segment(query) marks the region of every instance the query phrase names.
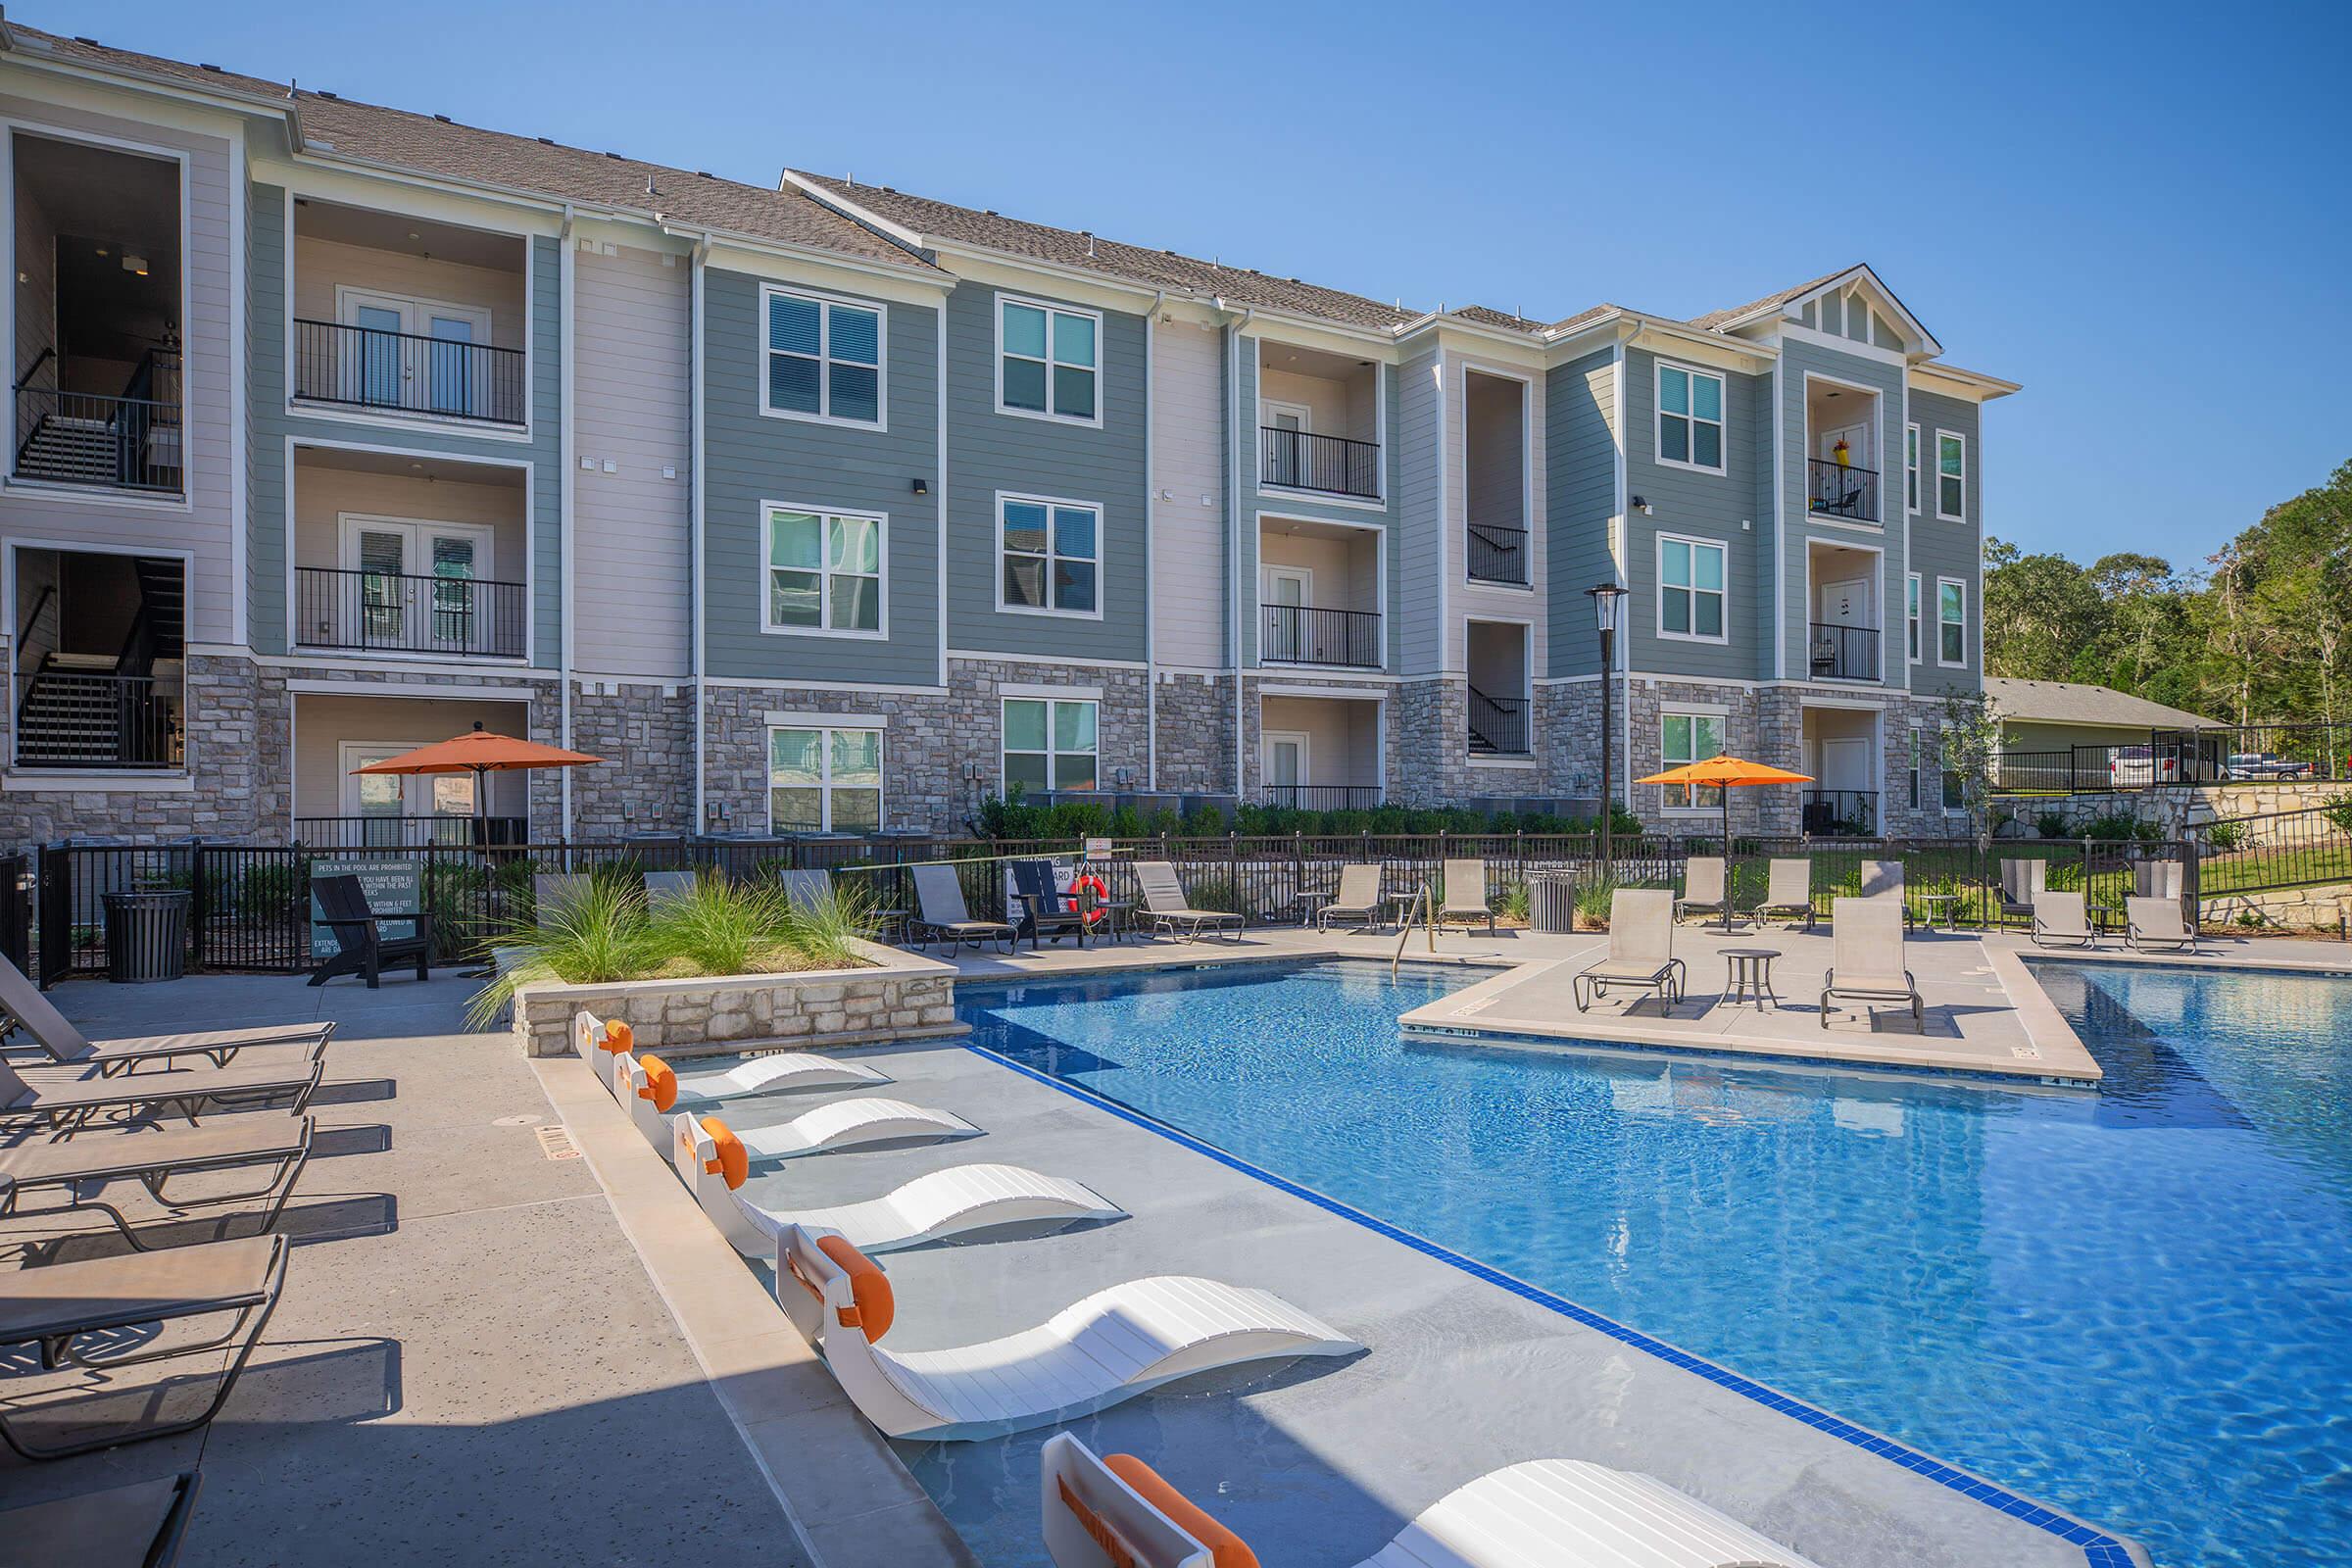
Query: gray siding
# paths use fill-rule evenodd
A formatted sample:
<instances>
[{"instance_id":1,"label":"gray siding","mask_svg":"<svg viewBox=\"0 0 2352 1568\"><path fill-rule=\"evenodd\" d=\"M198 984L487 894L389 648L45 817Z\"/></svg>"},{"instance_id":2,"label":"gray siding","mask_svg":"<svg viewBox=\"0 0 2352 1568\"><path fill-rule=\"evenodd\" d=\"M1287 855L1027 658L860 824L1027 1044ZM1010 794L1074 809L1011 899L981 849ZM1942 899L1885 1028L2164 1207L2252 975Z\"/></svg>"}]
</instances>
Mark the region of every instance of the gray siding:
<instances>
[{"instance_id":1,"label":"gray siding","mask_svg":"<svg viewBox=\"0 0 2352 1568\"><path fill-rule=\"evenodd\" d=\"M1599 665L1591 604L1584 591L1614 576L1607 532L1615 510L1614 392L1616 371L1612 351L1603 350L1552 368L1546 376L1546 514L1542 520L1547 543L1548 667L1542 673L1554 678L1594 672Z\"/></svg>"},{"instance_id":2,"label":"gray siding","mask_svg":"<svg viewBox=\"0 0 2352 1568\"><path fill-rule=\"evenodd\" d=\"M1891 661L1900 661L1905 564L1900 458L1903 449L1902 369L1884 361L1849 355L1808 343L1785 342L1780 360L1784 514L1788 524L1788 545L1783 563L1786 620L1782 632L1787 673L1793 679L1806 674L1806 642L1810 613L1808 587L1808 541L1884 549L1879 582L1883 653ZM1807 508L1808 439L1806 420L1806 371L1878 391L1878 451L1895 455L1891 475L1881 463L1880 526L1852 525L1810 518ZM1900 685L1897 662L1885 664L1892 685Z\"/></svg>"},{"instance_id":3,"label":"gray siding","mask_svg":"<svg viewBox=\"0 0 2352 1568\"><path fill-rule=\"evenodd\" d=\"M1655 460L1656 355L1629 348L1625 357L1625 435L1628 458L1628 558L1631 670L1705 679L1744 680L1770 677L1770 665L1759 658L1759 628L1771 624L1773 561L1770 508L1758 506L1763 458L1754 433L1771 427L1770 377L1722 372L1725 383L1724 472L1720 474L1662 465ZM1717 542L1727 546L1726 642L1721 644L1665 639L1658 636L1658 537L1662 532ZM1632 496L1643 497L1652 509L1647 516L1629 503Z\"/></svg>"},{"instance_id":4,"label":"gray siding","mask_svg":"<svg viewBox=\"0 0 2352 1568\"><path fill-rule=\"evenodd\" d=\"M905 304L886 304L887 429L873 430L767 416L760 412L764 332L760 318L760 279L712 268L706 275L705 462L706 650L708 672L715 677L935 685L938 679L936 495L914 496L912 480L936 481L937 312ZM762 633L760 597L764 575L762 501L886 514L888 640Z\"/></svg>"},{"instance_id":5,"label":"gray siding","mask_svg":"<svg viewBox=\"0 0 2352 1568\"><path fill-rule=\"evenodd\" d=\"M995 408L997 290L968 281L950 294L946 307L949 375L948 418L950 486L948 639L951 648L1072 660L1144 661L1147 639L1144 456L1149 406L1141 315L1105 310L1099 346L1098 401L1103 419L1101 428L999 413ZM997 612L997 494L1014 492L1089 502L1102 509L1102 619Z\"/></svg>"},{"instance_id":6,"label":"gray siding","mask_svg":"<svg viewBox=\"0 0 2352 1568\"><path fill-rule=\"evenodd\" d=\"M1406 361L1397 370L1396 415L1391 425L1396 455L1392 463L1391 492L1396 508L1390 566L1390 618L1396 625L1389 637L1401 674L1430 674L1442 667L1444 639L1440 600L1446 571L1440 499L1441 472L1439 423L1441 410L1437 356L1434 351Z\"/></svg>"},{"instance_id":7,"label":"gray siding","mask_svg":"<svg viewBox=\"0 0 2352 1568\"><path fill-rule=\"evenodd\" d=\"M1922 428L1922 512L1909 519L1910 569L1922 574L1924 662L1911 668L1913 690L1928 695L1967 694L1981 690L1982 661L1981 563L1983 526L1981 489L1983 462L1979 405L1916 389L1910 391L1910 420ZM1936 661L1936 584L1938 576L1956 577L1968 584L1968 668L1960 670L1938 666ZM1965 524L1936 518L1936 433L1938 427L1964 435L1968 446L1964 492Z\"/></svg>"}]
</instances>

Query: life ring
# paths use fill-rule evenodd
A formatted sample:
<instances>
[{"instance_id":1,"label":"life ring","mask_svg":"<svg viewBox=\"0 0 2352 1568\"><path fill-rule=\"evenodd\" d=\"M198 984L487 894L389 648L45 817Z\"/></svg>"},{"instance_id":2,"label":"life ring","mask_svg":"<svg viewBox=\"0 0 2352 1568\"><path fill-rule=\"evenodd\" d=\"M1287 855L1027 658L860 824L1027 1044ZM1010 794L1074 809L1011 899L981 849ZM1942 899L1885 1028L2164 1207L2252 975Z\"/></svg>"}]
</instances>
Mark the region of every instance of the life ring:
<instances>
[{"instance_id":1,"label":"life ring","mask_svg":"<svg viewBox=\"0 0 2352 1568\"><path fill-rule=\"evenodd\" d=\"M1108 889L1102 881L1091 873L1082 873L1072 879L1069 891L1074 898L1081 888L1091 890L1094 898L1094 906L1085 911L1085 920L1090 926L1101 920L1106 911L1101 906L1108 902Z\"/></svg>"}]
</instances>

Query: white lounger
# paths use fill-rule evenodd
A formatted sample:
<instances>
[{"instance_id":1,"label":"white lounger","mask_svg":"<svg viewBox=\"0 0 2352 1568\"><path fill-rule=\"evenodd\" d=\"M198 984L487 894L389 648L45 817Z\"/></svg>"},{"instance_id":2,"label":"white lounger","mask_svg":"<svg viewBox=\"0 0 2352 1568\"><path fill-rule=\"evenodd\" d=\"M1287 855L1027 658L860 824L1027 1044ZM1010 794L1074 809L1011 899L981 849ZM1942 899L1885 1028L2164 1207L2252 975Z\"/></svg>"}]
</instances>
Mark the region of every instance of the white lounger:
<instances>
[{"instance_id":1,"label":"white lounger","mask_svg":"<svg viewBox=\"0 0 2352 1568\"><path fill-rule=\"evenodd\" d=\"M1271 1294L1192 1277L1156 1277L1129 1282L1086 1297L1037 1328L952 1349L893 1353L880 1345L896 1307L887 1276L844 1238L794 1226L779 1241L775 1289L789 1315L817 1344L837 1381L864 1415L888 1437L934 1441L973 1440L1015 1432L1093 1412L1194 1373L1272 1358L1353 1354L1363 1347Z\"/></svg>"},{"instance_id":2,"label":"white lounger","mask_svg":"<svg viewBox=\"0 0 2352 1568\"><path fill-rule=\"evenodd\" d=\"M730 1068L714 1071L674 1073L674 1098L671 1103L656 1105L663 1114L675 1107L691 1109L737 1098L792 1090L888 1084L890 1077L868 1066L815 1052L787 1051L751 1057ZM625 1020L600 1021L584 1010L574 1013L573 1034L574 1053L589 1062L609 1089L614 1086L610 1060L633 1051L633 1033Z\"/></svg>"},{"instance_id":3,"label":"white lounger","mask_svg":"<svg viewBox=\"0 0 2352 1568\"><path fill-rule=\"evenodd\" d=\"M774 1259L779 1239L791 1226L840 1233L862 1252L888 1251L953 1236L1016 1225L1060 1225L1124 1217L1124 1212L1082 1184L1006 1164L969 1164L933 1172L909 1181L882 1198L834 1207L784 1211L766 1207L744 1194L751 1149L718 1118L680 1114L673 1118L672 1161L709 1217L739 1253L764 1261Z\"/></svg>"},{"instance_id":4,"label":"white lounger","mask_svg":"<svg viewBox=\"0 0 2352 1568\"><path fill-rule=\"evenodd\" d=\"M575 1053L589 1066L599 1082L611 1092L615 1092L613 1063L617 1056L628 1053L633 1048L633 1032L626 1020L602 1021L582 1008L575 1012L572 1027L572 1041Z\"/></svg>"},{"instance_id":5,"label":"white lounger","mask_svg":"<svg viewBox=\"0 0 2352 1568\"><path fill-rule=\"evenodd\" d=\"M982 1130L954 1114L885 1098L858 1098L831 1102L779 1125L749 1130L739 1135L751 1157L776 1159L827 1152L873 1143L922 1140L934 1142L980 1136ZM614 1059L612 1088L656 1150L668 1150L672 1135L661 1104L665 1097L656 1087L660 1077L648 1073L648 1062L667 1073L658 1057L622 1055Z\"/></svg>"},{"instance_id":6,"label":"white lounger","mask_svg":"<svg viewBox=\"0 0 2352 1568\"><path fill-rule=\"evenodd\" d=\"M1812 1563L1721 1512L1648 1476L1583 1461L1538 1460L1498 1469L1452 1492L1424 1511L1384 1548L1355 1568L1816 1568ZM1042 1536L1053 1568L1213 1568L1220 1563L1255 1561L1246 1544L1139 1460L1123 1453L1102 1460L1068 1433L1050 1438L1042 1450Z\"/></svg>"}]
</instances>

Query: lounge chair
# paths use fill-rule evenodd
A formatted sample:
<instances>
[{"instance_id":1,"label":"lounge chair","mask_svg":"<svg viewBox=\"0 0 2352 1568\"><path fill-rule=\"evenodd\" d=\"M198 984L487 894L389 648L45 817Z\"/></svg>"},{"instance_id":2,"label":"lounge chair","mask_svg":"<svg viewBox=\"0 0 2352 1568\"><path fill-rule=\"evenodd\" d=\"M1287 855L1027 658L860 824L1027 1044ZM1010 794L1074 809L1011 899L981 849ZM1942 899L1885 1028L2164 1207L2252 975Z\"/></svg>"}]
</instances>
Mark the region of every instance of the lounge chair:
<instances>
[{"instance_id":1,"label":"lounge chair","mask_svg":"<svg viewBox=\"0 0 2352 1568\"><path fill-rule=\"evenodd\" d=\"M593 877L584 873L535 873L532 878L535 918L544 923L555 917L564 906L585 897L592 885Z\"/></svg>"},{"instance_id":2,"label":"lounge chair","mask_svg":"<svg viewBox=\"0 0 2352 1568\"><path fill-rule=\"evenodd\" d=\"M817 868L797 868L784 870L781 875L782 886L788 905L794 908L806 912L822 906L834 895L830 872Z\"/></svg>"},{"instance_id":3,"label":"lounge chair","mask_svg":"<svg viewBox=\"0 0 2352 1568\"><path fill-rule=\"evenodd\" d=\"M725 1070L678 1073L661 1056L648 1053L629 1054L625 1051L612 1054L613 1068L608 1069L615 1086L624 1082L660 1116L676 1110L699 1111L720 1103L795 1090L863 1087L890 1083L888 1076L861 1063L841 1059L828 1053L795 1050L755 1056Z\"/></svg>"},{"instance_id":4,"label":"lounge chair","mask_svg":"<svg viewBox=\"0 0 2352 1568\"><path fill-rule=\"evenodd\" d=\"M589 1067L601 1084L611 1091L614 1088L614 1060L634 1048L633 1028L626 1019L600 1020L582 1008L575 1012L572 1029L574 1052Z\"/></svg>"},{"instance_id":5,"label":"lounge chair","mask_svg":"<svg viewBox=\"0 0 2352 1568\"><path fill-rule=\"evenodd\" d=\"M1608 956L1572 977L1572 994L1579 1011L1589 1010L1592 1002L1613 988L1651 989L1669 1007L1683 1000L1688 966L1671 953L1675 895L1669 889L1619 889L1612 892Z\"/></svg>"},{"instance_id":6,"label":"lounge chair","mask_svg":"<svg viewBox=\"0 0 2352 1568\"><path fill-rule=\"evenodd\" d=\"M2086 896L2080 892L2061 892L2044 889L2034 895L2031 939L2037 946L2096 947L2096 935L2089 922Z\"/></svg>"},{"instance_id":7,"label":"lounge chair","mask_svg":"<svg viewBox=\"0 0 2352 1568\"><path fill-rule=\"evenodd\" d=\"M879 1143L941 1142L981 1135L981 1130L954 1114L881 1097L836 1101L779 1125L748 1130L738 1135L753 1157L778 1159L832 1152L842 1149ZM622 1055L613 1058L613 1093L656 1150L668 1150L672 1135L663 1106L666 1066L657 1057Z\"/></svg>"},{"instance_id":8,"label":"lounge chair","mask_svg":"<svg viewBox=\"0 0 2352 1568\"><path fill-rule=\"evenodd\" d=\"M690 896L695 892L698 881L697 873L687 870L665 870L643 872L642 882L648 909L657 908L665 902Z\"/></svg>"},{"instance_id":9,"label":"lounge chair","mask_svg":"<svg viewBox=\"0 0 2352 1568\"><path fill-rule=\"evenodd\" d=\"M193 1123L216 1108L283 1108L304 1111L323 1077L323 1057L279 1055L257 1061L241 1061L226 1067L174 1067L168 1070L107 1075L93 1069L34 1068L21 1072L0 1062L0 1126L46 1126L59 1135L70 1135L106 1119L124 1123L149 1122L164 1114L178 1114Z\"/></svg>"},{"instance_id":10,"label":"lounge chair","mask_svg":"<svg viewBox=\"0 0 2352 1568\"><path fill-rule=\"evenodd\" d=\"M1487 862L1480 858L1443 860L1442 869L1444 898L1435 917L1440 925L1452 922L1475 923L1483 921L1490 936L1495 932L1495 918L1487 896Z\"/></svg>"},{"instance_id":11,"label":"lounge chair","mask_svg":"<svg viewBox=\"0 0 2352 1568\"><path fill-rule=\"evenodd\" d=\"M1899 906L1902 911L1902 928L1907 932L1913 928L1915 915L1907 901L1907 883L1905 863L1898 859L1862 860L1859 867L1859 897L1866 899L1886 899Z\"/></svg>"},{"instance_id":12,"label":"lounge chair","mask_svg":"<svg viewBox=\"0 0 2352 1568\"><path fill-rule=\"evenodd\" d=\"M2001 898L2001 913L2010 918L2031 918L2034 913L2034 899L2044 890L2048 862L2038 858L2010 858L2000 860Z\"/></svg>"},{"instance_id":13,"label":"lounge chair","mask_svg":"<svg viewBox=\"0 0 2352 1568\"><path fill-rule=\"evenodd\" d=\"M105 1075L184 1056L204 1056L217 1066L226 1066L242 1050L257 1049L257 1054L318 1055L335 1029L333 1022L315 1022L95 1041L89 1040L50 1003L47 997L14 964L0 956L0 1004L19 1029L59 1065L96 1068Z\"/></svg>"},{"instance_id":14,"label":"lounge chair","mask_svg":"<svg viewBox=\"0 0 2352 1568\"><path fill-rule=\"evenodd\" d=\"M1137 860L1135 866L1144 906L1141 920L1154 931L1182 932L1188 941L1196 939L1203 930L1225 932L1229 941L1239 943L1246 920L1239 912L1202 909L1190 906L1188 898L1172 862Z\"/></svg>"},{"instance_id":15,"label":"lounge chair","mask_svg":"<svg viewBox=\"0 0 2352 1568\"><path fill-rule=\"evenodd\" d=\"M2185 919L2181 901L2176 897L2132 897L2126 899L2126 944L2135 953L2157 948L2193 953L2197 952L2198 932Z\"/></svg>"},{"instance_id":16,"label":"lounge chair","mask_svg":"<svg viewBox=\"0 0 2352 1568\"><path fill-rule=\"evenodd\" d=\"M58 1458L128 1442L172 1435L205 1425L226 1401L282 1291L288 1249L286 1237L272 1234L165 1250L127 1253L15 1271L0 1289L0 1345L37 1351L38 1372L79 1371L87 1377L73 1390L74 1395L117 1393L110 1375L124 1368L193 1356L215 1363L203 1369L220 1380L211 1399L196 1414L122 1429L122 1424L93 1436L51 1444L31 1442L20 1429L59 1415L72 1401L0 1399L0 1440L28 1460ZM192 1340L143 1331L233 1312L227 1329ZM0 1359L0 1389L9 1375L31 1375L35 1356L21 1353Z\"/></svg>"},{"instance_id":17,"label":"lounge chair","mask_svg":"<svg viewBox=\"0 0 2352 1568\"><path fill-rule=\"evenodd\" d=\"M789 1316L816 1344L837 1381L863 1414L889 1438L955 1442L999 1436L1091 1413L1191 1374L1268 1359L1355 1353L1363 1348L1267 1291L1242 1289L1203 1278L1156 1277L1132 1281L1089 1296L1032 1329L988 1342L948 1349L894 1353L881 1345L896 1312L888 1276L844 1238L795 1226L780 1241L775 1290Z\"/></svg>"},{"instance_id":18,"label":"lounge chair","mask_svg":"<svg viewBox=\"0 0 2352 1568\"><path fill-rule=\"evenodd\" d=\"M1382 868L1376 864L1348 864L1342 867L1338 891L1333 899L1315 911L1315 923L1318 931L1326 931L1336 922L1352 922L1371 930L1383 922Z\"/></svg>"},{"instance_id":19,"label":"lounge chair","mask_svg":"<svg viewBox=\"0 0 2352 1568\"><path fill-rule=\"evenodd\" d=\"M1449 1493L1421 1513L1381 1551L1355 1568L1814 1568L1813 1564L1729 1516L1651 1477L1585 1461L1528 1461L1495 1470ZM1221 1568L1257 1561L1241 1540L1133 1455L1099 1457L1066 1431L1049 1439L1042 1449L1041 1533L1052 1568Z\"/></svg>"},{"instance_id":20,"label":"lounge chair","mask_svg":"<svg viewBox=\"0 0 2352 1568\"><path fill-rule=\"evenodd\" d=\"M1075 935L1082 949L1097 913L1083 906L1076 896L1059 888L1053 861L1041 858L1010 861L1008 869L1013 886L1011 896L1020 908L1014 923L1016 935L1026 932L1035 952L1042 935L1051 932L1057 943L1065 935Z\"/></svg>"},{"instance_id":21,"label":"lounge chair","mask_svg":"<svg viewBox=\"0 0 2352 1568\"><path fill-rule=\"evenodd\" d=\"M1726 860L1720 857L1690 857L1687 861L1684 893L1674 901L1673 916L1679 922L1689 912L1695 911L1712 915L1724 915L1728 906Z\"/></svg>"},{"instance_id":22,"label":"lounge chair","mask_svg":"<svg viewBox=\"0 0 2352 1568\"><path fill-rule=\"evenodd\" d=\"M200 1486L199 1472L192 1470L0 1511L0 1540L9 1544L8 1561L23 1564L74 1563L76 1568L170 1568L175 1563Z\"/></svg>"},{"instance_id":23,"label":"lounge chair","mask_svg":"<svg viewBox=\"0 0 2352 1568\"><path fill-rule=\"evenodd\" d=\"M134 1179L177 1219L189 1209L257 1202L263 1205L259 1230L274 1227L311 1152L316 1123L305 1114L256 1114L223 1118L209 1126L101 1134L63 1142L27 1142L0 1150L0 1220L60 1215L91 1210L104 1214L134 1250L151 1250L121 1210L98 1196L109 1182ZM269 1166L269 1178L260 1185L175 1198L166 1188L172 1178ZM66 1207L26 1208L25 1196L55 1189L64 1196Z\"/></svg>"},{"instance_id":24,"label":"lounge chair","mask_svg":"<svg viewBox=\"0 0 2352 1568\"><path fill-rule=\"evenodd\" d=\"M1908 1004L1916 1027L1924 1034L1924 1001L1903 958L1904 936L1901 906L1890 899L1881 898L1838 898L1833 905L1833 965L1826 975L1820 1002L1820 1024L1825 1031L1829 1026L1829 1004L1833 998L1860 1001L1900 1001Z\"/></svg>"},{"instance_id":25,"label":"lounge chair","mask_svg":"<svg viewBox=\"0 0 2352 1568\"><path fill-rule=\"evenodd\" d=\"M948 863L931 863L909 867L919 908L911 924L916 935L927 942L934 941L957 951L966 944L977 948L988 942L1003 942L1007 953L1017 950L1017 931L1012 925L1000 921L973 919L966 906L956 866Z\"/></svg>"},{"instance_id":26,"label":"lounge chair","mask_svg":"<svg viewBox=\"0 0 2352 1568\"><path fill-rule=\"evenodd\" d=\"M1750 912L1760 925L1776 914L1802 920L1803 928L1809 932L1817 922L1811 890L1812 861L1807 858L1773 858L1769 862L1767 891L1764 898Z\"/></svg>"},{"instance_id":27,"label":"lounge chair","mask_svg":"<svg viewBox=\"0 0 2352 1568\"><path fill-rule=\"evenodd\" d=\"M862 1252L884 1252L956 1236L1016 1226L1058 1226L1123 1217L1124 1212L1082 1184L1006 1164L958 1165L917 1177L880 1198L837 1206L787 1211L768 1207L744 1191L752 1152L719 1117L680 1114L673 1119L672 1158L676 1168L722 1236L747 1257L773 1263L780 1237L796 1224L815 1232L839 1232Z\"/></svg>"},{"instance_id":28,"label":"lounge chair","mask_svg":"<svg viewBox=\"0 0 2352 1568\"><path fill-rule=\"evenodd\" d=\"M313 888L320 908L319 922L334 934L339 952L318 964L308 984L318 987L339 974L359 974L370 990L378 987L381 966L414 960L417 980L428 980L432 939L432 920L428 910L373 912L357 874L314 877ZM403 938L384 938L381 925L398 921L415 922L415 932Z\"/></svg>"},{"instance_id":29,"label":"lounge chair","mask_svg":"<svg viewBox=\"0 0 2352 1568\"><path fill-rule=\"evenodd\" d=\"M2185 899L2185 868L2181 860L2141 860L2134 865L2135 892L2138 897L2179 901Z\"/></svg>"}]
</instances>

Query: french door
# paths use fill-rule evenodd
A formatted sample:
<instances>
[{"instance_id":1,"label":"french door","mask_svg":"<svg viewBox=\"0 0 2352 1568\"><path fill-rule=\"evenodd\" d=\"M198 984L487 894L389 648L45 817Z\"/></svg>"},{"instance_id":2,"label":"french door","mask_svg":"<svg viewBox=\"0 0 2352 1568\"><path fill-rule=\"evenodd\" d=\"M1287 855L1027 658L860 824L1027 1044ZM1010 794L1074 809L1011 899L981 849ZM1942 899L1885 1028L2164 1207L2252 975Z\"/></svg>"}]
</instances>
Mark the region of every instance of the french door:
<instances>
[{"instance_id":1,"label":"french door","mask_svg":"<svg viewBox=\"0 0 2352 1568\"><path fill-rule=\"evenodd\" d=\"M356 590L357 637L344 639L366 647L457 654L495 651L496 629L478 584L492 575L494 534L487 526L345 514L342 520L341 565Z\"/></svg>"}]
</instances>

